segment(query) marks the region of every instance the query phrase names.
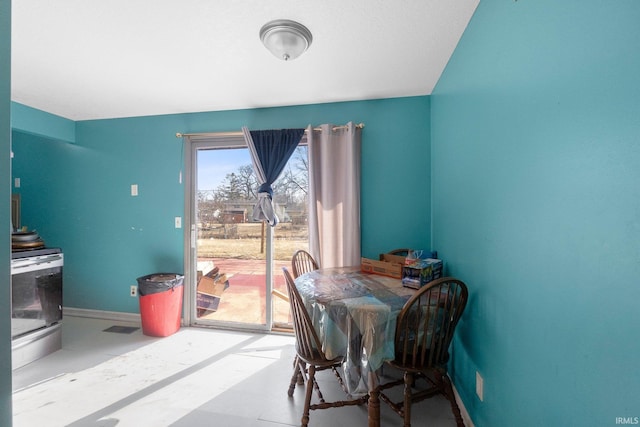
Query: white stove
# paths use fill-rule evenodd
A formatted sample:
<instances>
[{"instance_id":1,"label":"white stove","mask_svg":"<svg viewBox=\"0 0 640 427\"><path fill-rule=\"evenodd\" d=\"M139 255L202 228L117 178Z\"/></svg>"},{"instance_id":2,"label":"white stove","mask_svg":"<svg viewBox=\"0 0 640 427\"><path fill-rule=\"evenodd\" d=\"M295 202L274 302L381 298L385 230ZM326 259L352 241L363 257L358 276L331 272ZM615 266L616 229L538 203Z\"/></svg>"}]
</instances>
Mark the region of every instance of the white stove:
<instances>
[{"instance_id":1,"label":"white stove","mask_svg":"<svg viewBox=\"0 0 640 427\"><path fill-rule=\"evenodd\" d=\"M42 248L29 250L12 251L11 269L12 327L12 349L13 369L20 367L61 348L62 294L62 288L63 254L59 248Z\"/></svg>"}]
</instances>

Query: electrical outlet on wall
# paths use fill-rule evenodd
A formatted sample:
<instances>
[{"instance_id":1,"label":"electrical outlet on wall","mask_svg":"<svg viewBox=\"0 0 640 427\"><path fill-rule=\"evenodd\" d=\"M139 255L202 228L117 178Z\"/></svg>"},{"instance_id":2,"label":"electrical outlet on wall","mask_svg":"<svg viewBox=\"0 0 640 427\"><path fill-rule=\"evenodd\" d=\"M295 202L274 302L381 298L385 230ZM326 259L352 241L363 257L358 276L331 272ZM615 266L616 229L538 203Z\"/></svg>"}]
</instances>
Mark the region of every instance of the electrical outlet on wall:
<instances>
[{"instance_id":1,"label":"electrical outlet on wall","mask_svg":"<svg viewBox=\"0 0 640 427\"><path fill-rule=\"evenodd\" d=\"M130 296L133 297L137 297L138 295L138 290L137 286L133 285L130 288Z\"/></svg>"},{"instance_id":2,"label":"electrical outlet on wall","mask_svg":"<svg viewBox=\"0 0 640 427\"><path fill-rule=\"evenodd\" d=\"M476 393L481 402L482 400L483 402L483 379L479 372L477 370L476 372Z\"/></svg>"}]
</instances>

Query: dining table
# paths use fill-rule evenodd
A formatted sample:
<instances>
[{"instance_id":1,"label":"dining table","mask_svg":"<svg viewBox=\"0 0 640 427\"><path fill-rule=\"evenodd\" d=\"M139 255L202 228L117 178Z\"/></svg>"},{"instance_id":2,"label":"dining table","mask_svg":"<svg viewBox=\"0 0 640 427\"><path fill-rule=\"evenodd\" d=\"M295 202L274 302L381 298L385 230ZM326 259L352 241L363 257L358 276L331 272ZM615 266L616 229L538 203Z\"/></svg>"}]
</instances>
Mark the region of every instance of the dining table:
<instances>
[{"instance_id":1,"label":"dining table","mask_svg":"<svg viewBox=\"0 0 640 427\"><path fill-rule=\"evenodd\" d=\"M380 422L380 405L376 389L379 380L378 373L384 362L394 358L394 340L397 317L404 305L417 290L403 286L400 279L364 272L357 266L320 269L303 274L294 280L300 294L321 342L327 358L343 357L342 365L345 385L349 394L356 398L369 393L368 408L369 427L378 427Z\"/></svg>"}]
</instances>

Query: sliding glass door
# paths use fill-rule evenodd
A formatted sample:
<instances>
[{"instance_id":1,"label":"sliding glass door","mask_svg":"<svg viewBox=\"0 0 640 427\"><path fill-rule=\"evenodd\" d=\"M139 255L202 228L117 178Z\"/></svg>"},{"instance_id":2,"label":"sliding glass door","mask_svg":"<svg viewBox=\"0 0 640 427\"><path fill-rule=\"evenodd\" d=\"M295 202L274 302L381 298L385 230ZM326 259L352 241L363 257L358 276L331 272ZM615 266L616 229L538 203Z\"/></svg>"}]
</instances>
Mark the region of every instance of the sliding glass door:
<instances>
[{"instance_id":1,"label":"sliding glass door","mask_svg":"<svg viewBox=\"0 0 640 427\"><path fill-rule=\"evenodd\" d=\"M240 132L193 137L188 141L187 180L188 191L186 215L188 230L185 241L189 255L187 261L187 318L192 325L219 326L226 328L260 330L285 329L290 327L289 310L281 267L290 265L291 256L295 250L308 248L306 195L307 189L306 146L299 147L274 188L274 198L280 222L276 229L251 219L256 196L257 185L249 152Z\"/></svg>"}]
</instances>

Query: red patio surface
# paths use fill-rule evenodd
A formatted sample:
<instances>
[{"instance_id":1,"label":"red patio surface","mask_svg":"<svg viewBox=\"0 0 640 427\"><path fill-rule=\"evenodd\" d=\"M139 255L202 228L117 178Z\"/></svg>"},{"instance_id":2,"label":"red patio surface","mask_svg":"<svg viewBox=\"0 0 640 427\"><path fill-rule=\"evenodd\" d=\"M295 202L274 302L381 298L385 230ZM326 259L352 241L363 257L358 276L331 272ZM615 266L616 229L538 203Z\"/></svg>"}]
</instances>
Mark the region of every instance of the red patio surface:
<instances>
[{"instance_id":1,"label":"red patio surface","mask_svg":"<svg viewBox=\"0 0 640 427\"><path fill-rule=\"evenodd\" d=\"M211 259L200 259L199 261L212 261L214 266L219 268L220 273L228 274L229 287L223 292L217 312L206 313L201 318L206 319L257 324L265 324L266 320L265 306L266 302L266 278L264 261L258 260L228 259L215 258ZM274 322L281 323L289 323L289 305L279 298L274 298ZM274 261L274 288L286 293L285 282L281 267L290 267L290 261Z\"/></svg>"}]
</instances>

